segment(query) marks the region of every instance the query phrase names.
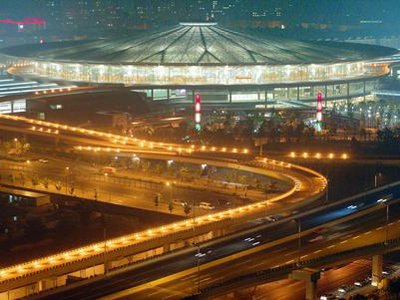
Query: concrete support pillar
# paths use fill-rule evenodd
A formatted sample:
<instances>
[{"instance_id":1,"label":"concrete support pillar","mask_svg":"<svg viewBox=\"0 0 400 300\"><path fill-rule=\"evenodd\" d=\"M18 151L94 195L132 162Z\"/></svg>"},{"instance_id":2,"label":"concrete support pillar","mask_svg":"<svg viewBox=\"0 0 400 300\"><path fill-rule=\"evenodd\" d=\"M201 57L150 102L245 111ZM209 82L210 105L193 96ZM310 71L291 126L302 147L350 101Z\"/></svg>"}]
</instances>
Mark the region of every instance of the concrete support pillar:
<instances>
[{"instance_id":1,"label":"concrete support pillar","mask_svg":"<svg viewBox=\"0 0 400 300\"><path fill-rule=\"evenodd\" d=\"M290 279L299 280L304 281L306 285L306 299L309 300L317 300L317 283L320 278L320 274L319 270L309 269L304 269L300 270L296 270L292 272L289 276Z\"/></svg>"},{"instance_id":2,"label":"concrete support pillar","mask_svg":"<svg viewBox=\"0 0 400 300\"><path fill-rule=\"evenodd\" d=\"M169 244L165 244L163 247L163 253L165 253L171 251L171 245Z\"/></svg>"},{"instance_id":3,"label":"concrete support pillar","mask_svg":"<svg viewBox=\"0 0 400 300\"><path fill-rule=\"evenodd\" d=\"M218 230L213 230L212 233L212 238L214 238L222 236L226 234L226 230L224 229L216 229Z\"/></svg>"},{"instance_id":4,"label":"concrete support pillar","mask_svg":"<svg viewBox=\"0 0 400 300\"><path fill-rule=\"evenodd\" d=\"M104 264L104 269L106 275L112 268L112 261L106 261Z\"/></svg>"},{"instance_id":5,"label":"concrete support pillar","mask_svg":"<svg viewBox=\"0 0 400 300\"><path fill-rule=\"evenodd\" d=\"M378 286L379 282L382 280L383 262L383 256L381 255L376 255L372 257L372 280L371 284L374 286Z\"/></svg>"},{"instance_id":6,"label":"concrete support pillar","mask_svg":"<svg viewBox=\"0 0 400 300\"><path fill-rule=\"evenodd\" d=\"M57 278L55 277L51 278L49 278L43 279L38 282L38 290L39 292L44 291L49 289L54 288L57 286Z\"/></svg>"},{"instance_id":7,"label":"concrete support pillar","mask_svg":"<svg viewBox=\"0 0 400 300\"><path fill-rule=\"evenodd\" d=\"M317 285L317 281L314 281L310 280L305 282L306 284L306 299L309 300L317 300L317 290L318 292Z\"/></svg>"}]
</instances>

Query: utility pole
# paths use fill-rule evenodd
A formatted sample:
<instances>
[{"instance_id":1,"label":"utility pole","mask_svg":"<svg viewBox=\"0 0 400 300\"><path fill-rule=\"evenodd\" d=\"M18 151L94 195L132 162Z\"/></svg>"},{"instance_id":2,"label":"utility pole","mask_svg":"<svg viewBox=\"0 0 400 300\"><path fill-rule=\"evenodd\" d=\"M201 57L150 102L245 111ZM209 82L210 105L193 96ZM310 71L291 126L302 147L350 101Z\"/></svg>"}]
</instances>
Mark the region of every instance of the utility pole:
<instances>
[{"instance_id":1,"label":"utility pole","mask_svg":"<svg viewBox=\"0 0 400 300\"><path fill-rule=\"evenodd\" d=\"M388 244L388 238L389 222L389 203L386 202L386 224L385 241L385 245L387 248Z\"/></svg>"}]
</instances>

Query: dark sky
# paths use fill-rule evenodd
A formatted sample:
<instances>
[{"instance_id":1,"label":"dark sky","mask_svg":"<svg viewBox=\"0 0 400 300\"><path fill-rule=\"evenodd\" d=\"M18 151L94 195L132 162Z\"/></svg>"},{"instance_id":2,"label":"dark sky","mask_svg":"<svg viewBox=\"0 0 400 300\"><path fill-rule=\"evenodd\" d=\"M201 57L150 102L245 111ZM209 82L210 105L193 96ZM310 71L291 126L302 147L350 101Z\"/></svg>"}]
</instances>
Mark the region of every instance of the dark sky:
<instances>
[{"instance_id":1,"label":"dark sky","mask_svg":"<svg viewBox=\"0 0 400 300\"><path fill-rule=\"evenodd\" d=\"M136 17L137 11L137 7L146 7L147 11L145 13L152 11L165 10L166 6L170 5L168 9L183 10L194 10L199 7L211 8L213 2L217 1L220 7L225 7L231 5L235 6L226 17L234 17L245 14L250 17L253 12L272 11L278 7L283 8L282 17L289 21L298 22L304 21L337 22L342 23L357 22L362 19L367 19L371 20L378 19L384 22L396 22L399 20L400 8L400 0L0 0L0 16L3 18L7 17L12 18L37 17L50 18L51 3L54 3L54 7L66 7L70 8L79 7L79 3L86 2L93 6L98 5L102 6L106 8L110 6L121 6L123 11L129 16ZM267 15L266 18L272 18L275 16ZM171 18L175 17L171 14Z\"/></svg>"}]
</instances>

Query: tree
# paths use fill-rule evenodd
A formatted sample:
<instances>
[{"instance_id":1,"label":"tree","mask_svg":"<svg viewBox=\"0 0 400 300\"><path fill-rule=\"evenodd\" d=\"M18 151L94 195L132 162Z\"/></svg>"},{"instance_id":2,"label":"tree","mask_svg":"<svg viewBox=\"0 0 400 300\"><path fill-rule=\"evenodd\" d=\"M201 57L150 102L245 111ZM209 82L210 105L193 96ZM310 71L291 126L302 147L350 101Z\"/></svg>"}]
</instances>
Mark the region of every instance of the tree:
<instances>
[{"instance_id":1,"label":"tree","mask_svg":"<svg viewBox=\"0 0 400 300\"><path fill-rule=\"evenodd\" d=\"M187 167L181 167L179 171L179 172L181 179L186 179L189 173L189 171Z\"/></svg>"},{"instance_id":2,"label":"tree","mask_svg":"<svg viewBox=\"0 0 400 300\"><path fill-rule=\"evenodd\" d=\"M160 200L160 196L161 195L157 194L154 199L154 204L156 208L157 210L159 205Z\"/></svg>"},{"instance_id":3,"label":"tree","mask_svg":"<svg viewBox=\"0 0 400 300\"><path fill-rule=\"evenodd\" d=\"M174 209L175 208L173 202L169 202L168 208L170 212L171 214Z\"/></svg>"},{"instance_id":4,"label":"tree","mask_svg":"<svg viewBox=\"0 0 400 300\"><path fill-rule=\"evenodd\" d=\"M23 173L21 171L20 176L20 182L24 187L25 181L25 177Z\"/></svg>"},{"instance_id":5,"label":"tree","mask_svg":"<svg viewBox=\"0 0 400 300\"><path fill-rule=\"evenodd\" d=\"M27 153L30 149L30 144L28 143L23 143L22 148L21 156L22 155L23 155Z\"/></svg>"},{"instance_id":6,"label":"tree","mask_svg":"<svg viewBox=\"0 0 400 300\"><path fill-rule=\"evenodd\" d=\"M73 195L74 191L74 183L72 183L70 189L70 194Z\"/></svg>"},{"instance_id":7,"label":"tree","mask_svg":"<svg viewBox=\"0 0 400 300\"><path fill-rule=\"evenodd\" d=\"M62 187L61 181L56 181L54 184L57 191L60 192Z\"/></svg>"},{"instance_id":8,"label":"tree","mask_svg":"<svg viewBox=\"0 0 400 300\"><path fill-rule=\"evenodd\" d=\"M9 174L8 177L8 182L9 180L12 184L14 181L14 175L13 174Z\"/></svg>"},{"instance_id":9,"label":"tree","mask_svg":"<svg viewBox=\"0 0 400 300\"><path fill-rule=\"evenodd\" d=\"M183 206L183 209L186 216L188 216L192 209L193 208L189 205L185 203Z\"/></svg>"},{"instance_id":10,"label":"tree","mask_svg":"<svg viewBox=\"0 0 400 300\"><path fill-rule=\"evenodd\" d=\"M4 152L7 154L9 154L12 148L12 144L9 142L5 142L2 144Z\"/></svg>"},{"instance_id":11,"label":"tree","mask_svg":"<svg viewBox=\"0 0 400 300\"><path fill-rule=\"evenodd\" d=\"M50 180L48 180L50 179L46 177L42 179L42 183L45 188L48 189Z\"/></svg>"},{"instance_id":12,"label":"tree","mask_svg":"<svg viewBox=\"0 0 400 300\"><path fill-rule=\"evenodd\" d=\"M150 162L146 161L144 162L143 162L141 166L143 171L146 172L148 172L151 166Z\"/></svg>"},{"instance_id":13,"label":"tree","mask_svg":"<svg viewBox=\"0 0 400 300\"><path fill-rule=\"evenodd\" d=\"M271 192L275 192L277 188L277 182L275 181L271 181L270 186L271 187L269 187Z\"/></svg>"},{"instance_id":14,"label":"tree","mask_svg":"<svg viewBox=\"0 0 400 300\"><path fill-rule=\"evenodd\" d=\"M244 184L248 183L247 182L247 177L244 175L240 175L238 179L239 183Z\"/></svg>"},{"instance_id":15,"label":"tree","mask_svg":"<svg viewBox=\"0 0 400 300\"><path fill-rule=\"evenodd\" d=\"M31 179L32 185L35 187L39 184L39 180L37 176L35 175L33 175Z\"/></svg>"},{"instance_id":16,"label":"tree","mask_svg":"<svg viewBox=\"0 0 400 300\"><path fill-rule=\"evenodd\" d=\"M158 163L155 168L155 172L158 174L162 174L163 170L163 166L159 163Z\"/></svg>"}]
</instances>

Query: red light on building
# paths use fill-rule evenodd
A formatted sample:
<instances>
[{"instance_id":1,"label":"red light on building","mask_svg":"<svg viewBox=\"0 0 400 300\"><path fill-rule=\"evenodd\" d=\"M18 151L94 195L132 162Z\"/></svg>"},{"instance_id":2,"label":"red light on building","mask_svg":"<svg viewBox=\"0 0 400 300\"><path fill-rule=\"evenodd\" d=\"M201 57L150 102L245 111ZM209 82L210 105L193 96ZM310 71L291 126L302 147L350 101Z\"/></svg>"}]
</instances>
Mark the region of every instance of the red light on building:
<instances>
[{"instance_id":1,"label":"red light on building","mask_svg":"<svg viewBox=\"0 0 400 300\"><path fill-rule=\"evenodd\" d=\"M317 97L317 107L316 118L317 124L316 122L317 132L320 133L321 133L322 129L322 94L321 92L318 92Z\"/></svg>"},{"instance_id":2,"label":"red light on building","mask_svg":"<svg viewBox=\"0 0 400 300\"><path fill-rule=\"evenodd\" d=\"M4 23L18 25L46 25L46 21L42 19L38 18L24 18L24 21L18 21L6 19L4 20L0 20L0 23Z\"/></svg>"},{"instance_id":3,"label":"red light on building","mask_svg":"<svg viewBox=\"0 0 400 300\"><path fill-rule=\"evenodd\" d=\"M201 114L201 107L200 100L200 96L201 95L197 94L195 96L195 121L196 125L195 126L196 130L200 131Z\"/></svg>"}]
</instances>

